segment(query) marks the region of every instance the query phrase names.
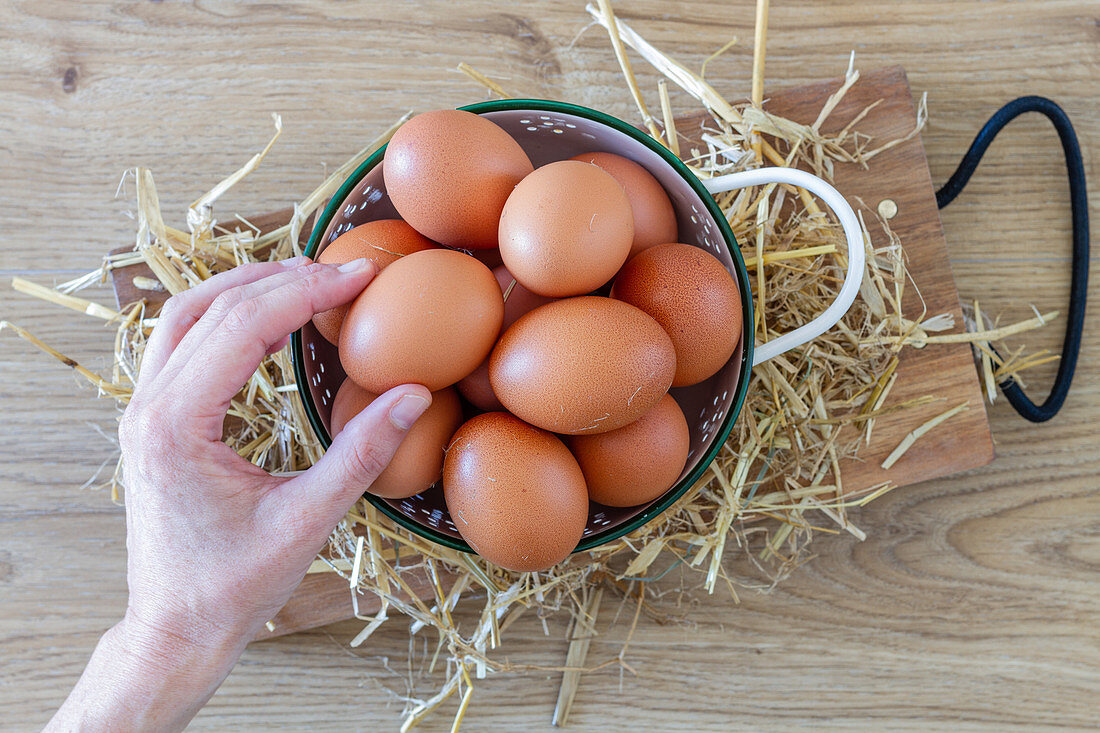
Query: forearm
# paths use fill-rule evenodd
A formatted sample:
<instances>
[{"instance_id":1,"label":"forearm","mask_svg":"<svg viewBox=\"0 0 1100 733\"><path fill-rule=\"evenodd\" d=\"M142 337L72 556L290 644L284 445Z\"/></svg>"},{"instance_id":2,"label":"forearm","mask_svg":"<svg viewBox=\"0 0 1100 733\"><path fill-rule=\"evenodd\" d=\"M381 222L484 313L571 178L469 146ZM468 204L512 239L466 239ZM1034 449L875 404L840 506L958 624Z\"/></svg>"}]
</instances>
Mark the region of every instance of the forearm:
<instances>
[{"instance_id":1,"label":"forearm","mask_svg":"<svg viewBox=\"0 0 1100 733\"><path fill-rule=\"evenodd\" d=\"M246 639L224 636L201 647L153 630L128 616L101 637L84 672L72 692L46 728L48 732L83 730L170 731L182 730L213 694L232 668L243 649Z\"/></svg>"}]
</instances>

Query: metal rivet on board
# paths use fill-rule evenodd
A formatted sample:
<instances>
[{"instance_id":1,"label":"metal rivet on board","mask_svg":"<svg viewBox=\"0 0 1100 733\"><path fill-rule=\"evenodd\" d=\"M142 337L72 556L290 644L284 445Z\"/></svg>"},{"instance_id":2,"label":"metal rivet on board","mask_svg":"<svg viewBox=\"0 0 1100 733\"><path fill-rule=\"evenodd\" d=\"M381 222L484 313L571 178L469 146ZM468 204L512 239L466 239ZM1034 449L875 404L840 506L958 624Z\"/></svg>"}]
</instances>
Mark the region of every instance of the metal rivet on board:
<instances>
[{"instance_id":1,"label":"metal rivet on board","mask_svg":"<svg viewBox=\"0 0 1100 733\"><path fill-rule=\"evenodd\" d=\"M877 210L880 216L884 219L889 220L895 217L898 212L898 207L895 201L891 199L883 199L878 205Z\"/></svg>"}]
</instances>

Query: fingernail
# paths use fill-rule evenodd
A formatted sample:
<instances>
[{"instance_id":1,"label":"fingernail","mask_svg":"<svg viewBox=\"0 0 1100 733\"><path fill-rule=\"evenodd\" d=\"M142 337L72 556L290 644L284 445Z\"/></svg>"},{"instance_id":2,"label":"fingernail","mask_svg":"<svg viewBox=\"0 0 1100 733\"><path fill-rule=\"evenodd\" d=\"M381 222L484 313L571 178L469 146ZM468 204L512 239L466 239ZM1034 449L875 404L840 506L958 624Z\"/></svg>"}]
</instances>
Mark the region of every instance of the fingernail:
<instances>
[{"instance_id":1,"label":"fingernail","mask_svg":"<svg viewBox=\"0 0 1100 733\"><path fill-rule=\"evenodd\" d=\"M304 256L297 256L285 260L279 261L281 265L287 268L291 268L299 266L306 263L310 259Z\"/></svg>"},{"instance_id":2,"label":"fingernail","mask_svg":"<svg viewBox=\"0 0 1100 733\"><path fill-rule=\"evenodd\" d=\"M402 430L408 430L430 405L430 401L419 395L409 394L402 397L391 409L389 413L390 421L398 428Z\"/></svg>"},{"instance_id":3,"label":"fingernail","mask_svg":"<svg viewBox=\"0 0 1100 733\"><path fill-rule=\"evenodd\" d=\"M365 258L360 258L341 265L337 268L339 272L348 273L358 272L366 268L369 264L369 260Z\"/></svg>"}]
</instances>

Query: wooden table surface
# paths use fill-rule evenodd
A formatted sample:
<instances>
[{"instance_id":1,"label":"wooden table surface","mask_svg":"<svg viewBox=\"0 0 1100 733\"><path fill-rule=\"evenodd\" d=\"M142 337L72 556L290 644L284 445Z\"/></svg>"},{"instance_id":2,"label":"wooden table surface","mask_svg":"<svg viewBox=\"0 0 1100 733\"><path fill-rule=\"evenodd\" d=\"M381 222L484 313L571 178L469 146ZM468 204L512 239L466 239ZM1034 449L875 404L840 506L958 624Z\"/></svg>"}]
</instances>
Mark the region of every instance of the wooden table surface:
<instances>
[{"instance_id":1,"label":"wooden table surface","mask_svg":"<svg viewBox=\"0 0 1100 733\"><path fill-rule=\"evenodd\" d=\"M1100 723L1100 450L1095 415L1100 408L1100 312L1093 303L1074 390L1064 411L1049 425L1027 425L1001 400L990 410L998 457L988 468L890 493L854 516L870 538L821 537L813 560L770 594L684 598L684 624L641 623L625 657L639 677L611 669L585 676L570 719L574 729L984 728L1092 727ZM166 212L180 225L185 205L267 142L271 111L282 113L286 132L266 164L219 208L223 216L287 206L404 110L456 105L484 96L452 69L466 60L520 93L572 100L635 119L603 31L588 29L582 2L174 2L2 0L0 32L0 276L58 282L95 267L102 253L132 238L126 203L112 200L121 172L137 164L153 168ZM6 334L0 348L0 728L31 731L44 723L74 682L100 634L119 617L125 605L123 515L105 496L78 487L114 454L115 409L77 384L73 374ZM915 91L928 91L931 122L923 136L935 182L945 181L981 123L1001 104L1022 93L1053 96L1077 124L1094 192L1098 177L1100 8L1095 2L789 2L773 1L766 76L772 89L836 76L854 48L861 69L904 63ZM1069 259L1067 188L1056 140L1046 121L1023 119L996 143L966 193L942 216L959 291L1008 319L1065 306ZM294 728L361 730L397 728L408 636L397 621L354 650L346 646L361 624L348 623L253 646L193 726L195 730ZM718 89L735 98L749 91L753 2L617 2L620 17L693 68L732 35L741 43L707 68ZM531 672L479 682L464 730L547 730L559 679L554 672ZM20 323L94 369L109 366L108 333L87 319L3 289L0 316ZM524 617L507 634L504 652L514 663L553 666L564 660L564 623L554 619L547 639L536 619ZM617 654L629 624L605 614L588 656L594 664ZM1028 337L1029 346L1059 348L1062 325ZM634 56L640 81L655 106L655 75ZM1053 368L1029 379L1030 392L1040 395L1051 382ZM448 730L450 715L425 722L424 731ZM677 112L694 110L690 98L673 93ZM751 569L731 556L730 566L749 579Z\"/></svg>"}]
</instances>

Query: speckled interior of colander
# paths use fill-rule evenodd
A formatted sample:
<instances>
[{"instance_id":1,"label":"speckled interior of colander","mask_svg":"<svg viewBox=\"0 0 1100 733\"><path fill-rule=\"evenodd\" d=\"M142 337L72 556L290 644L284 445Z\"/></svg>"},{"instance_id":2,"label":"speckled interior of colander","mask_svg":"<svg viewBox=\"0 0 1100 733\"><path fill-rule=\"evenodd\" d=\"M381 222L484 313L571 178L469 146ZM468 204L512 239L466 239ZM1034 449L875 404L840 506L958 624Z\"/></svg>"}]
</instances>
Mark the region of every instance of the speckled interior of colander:
<instances>
[{"instance_id":1,"label":"speckled interior of colander","mask_svg":"<svg viewBox=\"0 0 1100 733\"><path fill-rule=\"evenodd\" d=\"M623 155L646 167L664 186L676 209L681 241L704 248L718 258L737 278L732 256L719 227L696 192L674 168L657 153L629 135L593 119L555 111L509 110L481 113L508 131L523 147L535 166L593 151L606 151ZM671 391L687 417L692 437L688 461L681 479L686 478L713 447L734 400L744 356L740 343L736 353L723 369L703 384ZM321 337L310 322L301 331L301 359L309 393L302 398L313 402L324 433L320 437L326 447L330 441L328 430L332 399L345 376L335 347ZM387 196L379 160L339 204L317 245L314 256L341 234L367 221L398 217ZM412 522L431 529L445 537L460 539L447 511L441 489L437 486L409 499L387 500L389 507ZM592 545L593 541L615 534L611 531L663 503L659 500L633 508L611 508L593 503L581 547Z\"/></svg>"}]
</instances>

